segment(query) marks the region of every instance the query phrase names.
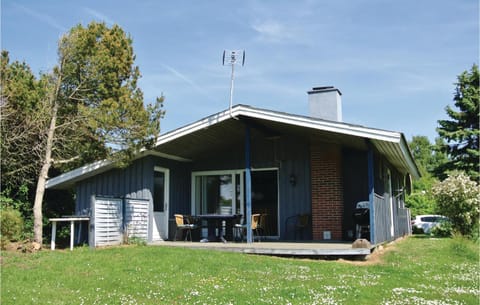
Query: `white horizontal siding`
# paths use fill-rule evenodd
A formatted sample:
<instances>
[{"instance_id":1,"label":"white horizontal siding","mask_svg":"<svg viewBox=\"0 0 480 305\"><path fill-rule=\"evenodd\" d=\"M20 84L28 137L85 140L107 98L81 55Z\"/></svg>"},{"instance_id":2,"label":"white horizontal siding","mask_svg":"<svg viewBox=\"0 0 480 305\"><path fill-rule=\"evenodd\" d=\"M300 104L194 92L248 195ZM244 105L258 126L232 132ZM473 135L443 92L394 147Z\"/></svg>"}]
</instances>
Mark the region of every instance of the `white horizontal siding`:
<instances>
[{"instance_id":1,"label":"white horizontal siding","mask_svg":"<svg viewBox=\"0 0 480 305\"><path fill-rule=\"evenodd\" d=\"M145 200L140 200L128 199L126 203L125 216L126 227L128 238L134 237L144 239L142 240L147 240L148 236L148 222L149 202Z\"/></svg>"},{"instance_id":2,"label":"white horizontal siding","mask_svg":"<svg viewBox=\"0 0 480 305\"><path fill-rule=\"evenodd\" d=\"M122 223L123 219L122 206L122 199L114 199L96 198L95 203L95 246L117 245L122 243Z\"/></svg>"}]
</instances>

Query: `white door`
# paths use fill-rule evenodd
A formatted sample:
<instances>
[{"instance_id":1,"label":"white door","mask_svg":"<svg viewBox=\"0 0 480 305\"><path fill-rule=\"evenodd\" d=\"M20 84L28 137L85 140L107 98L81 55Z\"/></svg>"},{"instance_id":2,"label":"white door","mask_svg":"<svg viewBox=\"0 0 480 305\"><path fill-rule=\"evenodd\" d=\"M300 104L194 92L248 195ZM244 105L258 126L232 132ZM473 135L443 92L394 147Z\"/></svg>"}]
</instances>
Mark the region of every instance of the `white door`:
<instances>
[{"instance_id":1,"label":"white door","mask_svg":"<svg viewBox=\"0 0 480 305\"><path fill-rule=\"evenodd\" d=\"M154 170L154 178L153 201L153 214L152 237L152 241L160 241L168 239L168 226L169 204L169 170L165 168L155 167Z\"/></svg>"}]
</instances>

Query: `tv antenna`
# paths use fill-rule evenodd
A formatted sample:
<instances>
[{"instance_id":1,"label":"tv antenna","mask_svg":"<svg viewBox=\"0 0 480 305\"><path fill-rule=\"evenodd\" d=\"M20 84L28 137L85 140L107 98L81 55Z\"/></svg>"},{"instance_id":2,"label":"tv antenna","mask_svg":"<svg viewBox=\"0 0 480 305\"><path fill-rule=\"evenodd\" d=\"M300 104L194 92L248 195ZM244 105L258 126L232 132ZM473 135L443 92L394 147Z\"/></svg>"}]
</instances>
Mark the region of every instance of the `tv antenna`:
<instances>
[{"instance_id":1,"label":"tv antenna","mask_svg":"<svg viewBox=\"0 0 480 305\"><path fill-rule=\"evenodd\" d=\"M241 64L241 66L244 66L245 60L245 50L224 50L223 54L223 58L222 62L224 66L227 65L231 65L231 76L230 97L230 108L229 106L230 113L231 118L232 116L232 105L233 101L234 79L234 68L236 64Z\"/></svg>"}]
</instances>

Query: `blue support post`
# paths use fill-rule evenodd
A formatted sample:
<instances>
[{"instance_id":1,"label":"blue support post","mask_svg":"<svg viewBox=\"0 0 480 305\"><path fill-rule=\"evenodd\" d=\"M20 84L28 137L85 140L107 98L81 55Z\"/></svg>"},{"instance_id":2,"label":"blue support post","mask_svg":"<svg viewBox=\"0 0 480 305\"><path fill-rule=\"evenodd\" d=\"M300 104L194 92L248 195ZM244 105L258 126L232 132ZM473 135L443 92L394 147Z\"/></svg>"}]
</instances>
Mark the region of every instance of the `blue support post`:
<instances>
[{"instance_id":1,"label":"blue support post","mask_svg":"<svg viewBox=\"0 0 480 305\"><path fill-rule=\"evenodd\" d=\"M253 236L251 226L252 204L251 197L252 199L251 192L251 157L250 152L251 154L250 147L250 127L246 124L245 131L245 173L246 177L245 186L246 192L245 196L246 200L246 223L247 239L247 243L253 243Z\"/></svg>"},{"instance_id":2,"label":"blue support post","mask_svg":"<svg viewBox=\"0 0 480 305\"><path fill-rule=\"evenodd\" d=\"M370 241L373 246L375 243L375 223L374 194L374 159L373 150L372 146L370 142L368 142L368 153L367 157L368 171L368 180L369 198L370 220Z\"/></svg>"}]
</instances>

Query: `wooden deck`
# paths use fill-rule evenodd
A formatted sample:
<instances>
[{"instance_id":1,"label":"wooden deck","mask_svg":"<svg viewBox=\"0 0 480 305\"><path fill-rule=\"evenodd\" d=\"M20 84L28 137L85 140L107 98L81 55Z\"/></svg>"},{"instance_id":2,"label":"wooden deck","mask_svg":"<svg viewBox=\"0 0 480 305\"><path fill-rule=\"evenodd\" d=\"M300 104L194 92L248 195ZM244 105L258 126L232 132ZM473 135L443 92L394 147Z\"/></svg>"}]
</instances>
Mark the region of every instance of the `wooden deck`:
<instances>
[{"instance_id":1,"label":"wooden deck","mask_svg":"<svg viewBox=\"0 0 480 305\"><path fill-rule=\"evenodd\" d=\"M295 257L324 258L337 258L342 257L361 258L371 253L371 249L359 248L352 248L352 243L317 243L313 242L309 243L291 242L272 242L268 241L256 242L251 244L230 242L225 243L217 242L208 242L204 243L200 242L166 241L152 243L151 245L159 246L178 247L197 249L224 251L251 254L278 256Z\"/></svg>"}]
</instances>

